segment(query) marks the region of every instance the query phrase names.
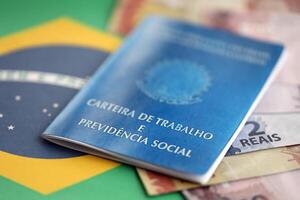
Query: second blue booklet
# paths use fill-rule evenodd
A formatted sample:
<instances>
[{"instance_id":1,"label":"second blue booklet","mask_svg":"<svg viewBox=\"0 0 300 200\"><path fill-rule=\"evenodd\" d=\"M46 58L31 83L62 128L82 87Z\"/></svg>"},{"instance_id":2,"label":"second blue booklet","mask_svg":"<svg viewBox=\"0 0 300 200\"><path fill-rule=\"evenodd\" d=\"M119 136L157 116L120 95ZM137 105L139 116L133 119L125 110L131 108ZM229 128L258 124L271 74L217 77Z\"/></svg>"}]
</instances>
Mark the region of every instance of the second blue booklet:
<instances>
[{"instance_id":1,"label":"second blue booklet","mask_svg":"<svg viewBox=\"0 0 300 200\"><path fill-rule=\"evenodd\" d=\"M165 18L151 17L145 21L127 38L122 47L103 64L85 86L58 116L43 134L44 138L58 144L82 151L123 162L180 178L200 183L207 182L222 159L239 132L264 91L279 68L278 62L283 49L281 45L273 44L242 37L223 31L193 25Z\"/></svg>"}]
</instances>

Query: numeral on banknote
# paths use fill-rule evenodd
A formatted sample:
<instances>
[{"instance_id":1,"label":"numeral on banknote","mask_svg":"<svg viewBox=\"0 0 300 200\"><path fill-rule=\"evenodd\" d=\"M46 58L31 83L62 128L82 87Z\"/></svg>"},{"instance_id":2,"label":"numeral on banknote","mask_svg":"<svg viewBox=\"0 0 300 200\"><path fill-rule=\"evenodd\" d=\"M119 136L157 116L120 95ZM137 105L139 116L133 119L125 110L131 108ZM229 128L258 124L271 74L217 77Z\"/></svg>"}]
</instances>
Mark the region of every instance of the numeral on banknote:
<instances>
[{"instance_id":1,"label":"numeral on banknote","mask_svg":"<svg viewBox=\"0 0 300 200\"><path fill-rule=\"evenodd\" d=\"M239 140L241 144L243 147L255 145L259 145L265 143L270 143L280 141L281 139L277 133L270 134L266 134L265 130L259 130L262 129L261 124L257 121L249 121L244 125L247 126L251 126L251 129L249 133L248 134L249 137L248 138L244 138Z\"/></svg>"},{"instance_id":2,"label":"numeral on banknote","mask_svg":"<svg viewBox=\"0 0 300 200\"><path fill-rule=\"evenodd\" d=\"M253 127L249 134L250 138L252 136L255 136L265 134L265 131L259 131L260 126L258 122L254 121L249 121L247 122L246 122L245 126L249 125L249 124L253 125Z\"/></svg>"}]
</instances>

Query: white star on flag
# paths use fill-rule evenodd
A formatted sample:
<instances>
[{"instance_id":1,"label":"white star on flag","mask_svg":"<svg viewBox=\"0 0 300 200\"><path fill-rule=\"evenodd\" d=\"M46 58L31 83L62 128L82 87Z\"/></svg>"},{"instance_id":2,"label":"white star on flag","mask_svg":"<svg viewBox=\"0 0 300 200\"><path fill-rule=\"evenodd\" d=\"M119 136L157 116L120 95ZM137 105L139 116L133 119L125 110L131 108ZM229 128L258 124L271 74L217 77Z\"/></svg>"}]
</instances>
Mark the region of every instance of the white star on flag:
<instances>
[{"instance_id":1,"label":"white star on flag","mask_svg":"<svg viewBox=\"0 0 300 200\"><path fill-rule=\"evenodd\" d=\"M6 128L8 128L8 130L14 130L15 127L12 125L10 125Z\"/></svg>"},{"instance_id":2,"label":"white star on flag","mask_svg":"<svg viewBox=\"0 0 300 200\"><path fill-rule=\"evenodd\" d=\"M59 106L59 104L58 103L54 103L53 106L54 108L58 108Z\"/></svg>"},{"instance_id":3,"label":"white star on flag","mask_svg":"<svg viewBox=\"0 0 300 200\"><path fill-rule=\"evenodd\" d=\"M16 97L15 95L15 100L18 101L22 100L21 99L21 96L17 95Z\"/></svg>"}]
</instances>

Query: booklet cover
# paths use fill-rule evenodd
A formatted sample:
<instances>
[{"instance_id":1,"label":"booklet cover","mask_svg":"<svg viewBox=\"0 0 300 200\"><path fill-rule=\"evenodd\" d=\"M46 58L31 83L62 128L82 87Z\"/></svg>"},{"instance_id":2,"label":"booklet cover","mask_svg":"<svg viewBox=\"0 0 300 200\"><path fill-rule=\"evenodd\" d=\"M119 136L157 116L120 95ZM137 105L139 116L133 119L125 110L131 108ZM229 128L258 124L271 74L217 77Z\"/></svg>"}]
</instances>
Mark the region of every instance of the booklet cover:
<instances>
[{"instance_id":1,"label":"booklet cover","mask_svg":"<svg viewBox=\"0 0 300 200\"><path fill-rule=\"evenodd\" d=\"M124 43L122 47L101 66L88 83L75 97L43 133L43 137L51 141L71 148L127 163L184 179L201 183L207 182L242 127L258 100L278 69L278 61L283 49L281 45L258 41L235 35L215 29L200 27L165 18L155 17L150 17L139 26Z\"/></svg>"}]
</instances>

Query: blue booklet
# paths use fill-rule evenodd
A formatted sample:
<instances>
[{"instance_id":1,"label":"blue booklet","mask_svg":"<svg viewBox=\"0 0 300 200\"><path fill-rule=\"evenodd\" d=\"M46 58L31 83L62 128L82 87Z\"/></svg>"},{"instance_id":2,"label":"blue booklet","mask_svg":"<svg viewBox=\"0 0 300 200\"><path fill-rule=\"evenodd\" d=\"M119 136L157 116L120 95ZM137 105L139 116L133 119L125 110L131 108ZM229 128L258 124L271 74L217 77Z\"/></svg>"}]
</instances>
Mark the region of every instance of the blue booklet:
<instances>
[{"instance_id":1,"label":"blue booklet","mask_svg":"<svg viewBox=\"0 0 300 200\"><path fill-rule=\"evenodd\" d=\"M100 156L120 161L187 180L202 183L207 182L233 142L260 97L281 65L283 46L255 40L239 36L223 31L193 25L165 18L151 17L145 21L127 38L122 47L103 64L85 86L73 99L45 131L42 136L46 139L61 145Z\"/></svg>"}]
</instances>

